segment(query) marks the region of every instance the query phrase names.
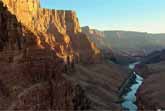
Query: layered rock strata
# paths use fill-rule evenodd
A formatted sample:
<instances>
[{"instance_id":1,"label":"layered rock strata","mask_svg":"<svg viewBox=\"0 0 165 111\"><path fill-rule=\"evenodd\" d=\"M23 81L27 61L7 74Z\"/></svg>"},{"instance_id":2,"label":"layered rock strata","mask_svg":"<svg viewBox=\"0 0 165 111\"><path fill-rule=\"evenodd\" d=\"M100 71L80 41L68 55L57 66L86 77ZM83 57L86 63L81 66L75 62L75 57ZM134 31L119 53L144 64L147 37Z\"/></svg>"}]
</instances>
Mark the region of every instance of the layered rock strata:
<instances>
[{"instance_id":1,"label":"layered rock strata","mask_svg":"<svg viewBox=\"0 0 165 111\"><path fill-rule=\"evenodd\" d=\"M94 46L89 41L85 34L82 33L81 30L76 14L74 11L56 10L45 9L40 7L40 3L39 0L26 0L28 1L20 0L3 0L4 2L7 6L12 14L15 14L18 20L22 24L37 36L38 45L41 47L50 47L56 51L60 57L65 58L65 56L70 55L74 55L79 57L82 62L95 62L93 61L97 59L95 58L99 58L99 50ZM89 57L91 61L86 61L87 59L89 60Z\"/></svg>"},{"instance_id":2,"label":"layered rock strata","mask_svg":"<svg viewBox=\"0 0 165 111\"><path fill-rule=\"evenodd\" d=\"M114 64L101 64L85 65L79 64L75 65L74 62L79 63L100 63L100 51L95 44L90 42L87 37L86 34L82 33L76 15L74 11L52 10L41 8L38 0L2 0L7 7L4 7L1 1L0 12L0 36L0 66L3 70L0 70L0 110L30 110L34 111L39 110L82 110L95 109L99 110L104 109L112 109L120 110L121 106L118 103L120 99L118 96L120 86L127 77L127 73L123 75L122 69Z\"/></svg>"},{"instance_id":3,"label":"layered rock strata","mask_svg":"<svg viewBox=\"0 0 165 111\"><path fill-rule=\"evenodd\" d=\"M0 61L0 68L1 66L0 75L0 110L28 110L32 111L41 110L72 110L76 107L83 106L84 109L87 109L89 107L84 107L83 103L76 105L77 103L72 101L74 100L78 101L80 99L75 97L76 93L80 90L75 88L77 86L74 86L62 76L64 68L64 63L63 58L60 58L57 51L52 48L48 40L50 36L42 36L39 32L32 30L22 23L22 21L18 22L19 17L14 15L9 11L7 7L4 7L3 3L0 0ZM84 94L81 93L77 95L79 97ZM8 3L12 4L13 0ZM64 36L60 35L59 38ZM31 24L29 22L29 27ZM26 1L22 2L25 3Z\"/></svg>"}]
</instances>

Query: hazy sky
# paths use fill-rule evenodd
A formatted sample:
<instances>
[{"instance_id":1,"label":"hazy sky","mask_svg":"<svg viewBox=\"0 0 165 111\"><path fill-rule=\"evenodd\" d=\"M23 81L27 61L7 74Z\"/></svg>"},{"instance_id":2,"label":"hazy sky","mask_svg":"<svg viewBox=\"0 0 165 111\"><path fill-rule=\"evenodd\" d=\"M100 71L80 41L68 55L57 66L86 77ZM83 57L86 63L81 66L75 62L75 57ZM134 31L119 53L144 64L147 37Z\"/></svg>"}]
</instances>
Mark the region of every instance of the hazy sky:
<instances>
[{"instance_id":1,"label":"hazy sky","mask_svg":"<svg viewBox=\"0 0 165 111\"><path fill-rule=\"evenodd\" d=\"M90 27L102 30L122 30L139 31L155 33L165 33L165 0L41 0L42 6L43 7L49 8L60 9L75 10L79 19L81 26L90 26Z\"/></svg>"}]
</instances>

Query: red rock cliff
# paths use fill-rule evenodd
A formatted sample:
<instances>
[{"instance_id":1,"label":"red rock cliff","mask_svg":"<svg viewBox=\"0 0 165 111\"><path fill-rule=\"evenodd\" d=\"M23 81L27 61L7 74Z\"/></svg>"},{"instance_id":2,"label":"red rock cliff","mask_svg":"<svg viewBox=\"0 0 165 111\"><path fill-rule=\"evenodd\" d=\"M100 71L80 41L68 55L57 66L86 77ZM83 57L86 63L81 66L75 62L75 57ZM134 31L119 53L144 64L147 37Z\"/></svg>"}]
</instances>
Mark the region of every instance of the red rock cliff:
<instances>
[{"instance_id":1,"label":"red rock cliff","mask_svg":"<svg viewBox=\"0 0 165 111\"><path fill-rule=\"evenodd\" d=\"M71 53L80 55L80 58L84 53L84 58L93 56L94 52L91 47L90 43L86 37L80 32L78 23L74 24L77 18L75 20L75 12L69 11L59 11L43 9L39 9L39 2L26 1L22 0L4 0L4 2L8 7L4 7L0 0L0 68L1 66L0 75L0 110L28 110L32 111L41 110L70 110L74 109L76 104L76 107L82 106L83 107L88 107L81 104L81 105L74 102L72 100L80 101L76 94L76 90L73 85L62 76L64 65L63 60L59 57L62 57ZM32 16L32 13L35 9L37 12L35 16ZM37 7L37 8L32 9L29 7L33 5ZM80 96L83 94L77 94Z\"/></svg>"},{"instance_id":2,"label":"red rock cliff","mask_svg":"<svg viewBox=\"0 0 165 111\"><path fill-rule=\"evenodd\" d=\"M91 61L87 61L89 62L93 62L96 57L99 57L99 50L90 43L85 34L81 33L81 29L75 12L73 11L55 10L45 9L40 7L40 5L39 0L27 0L25 3L25 0L3 0L4 2L12 13L16 15L17 18L23 25L37 36L38 45L41 47L50 47L56 51L60 57L64 57L63 58L67 55L73 54L80 57L80 59L84 62L88 62L85 60L90 58Z\"/></svg>"},{"instance_id":3,"label":"red rock cliff","mask_svg":"<svg viewBox=\"0 0 165 111\"><path fill-rule=\"evenodd\" d=\"M45 48L38 46L37 36L30 31L19 23L16 17L10 13L6 7L5 8L0 0L0 59L0 68L1 66L0 75L0 110L29 110L33 111L40 110L55 110L62 109L69 110L73 109L72 99L73 95L72 91L72 87L70 83L62 77L63 63L61 60L51 48Z\"/></svg>"}]
</instances>

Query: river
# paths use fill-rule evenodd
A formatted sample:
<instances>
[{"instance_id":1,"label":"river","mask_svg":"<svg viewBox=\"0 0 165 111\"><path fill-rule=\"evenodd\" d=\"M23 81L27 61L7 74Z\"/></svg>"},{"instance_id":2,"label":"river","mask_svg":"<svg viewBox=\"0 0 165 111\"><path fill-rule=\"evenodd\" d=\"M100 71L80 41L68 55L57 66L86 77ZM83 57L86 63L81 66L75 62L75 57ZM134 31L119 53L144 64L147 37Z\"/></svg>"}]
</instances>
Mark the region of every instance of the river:
<instances>
[{"instance_id":1,"label":"river","mask_svg":"<svg viewBox=\"0 0 165 111\"><path fill-rule=\"evenodd\" d=\"M124 95L122 96L124 100L123 99L122 105L123 109L130 111L137 111L138 109L135 103L136 101L136 93L139 88L141 85L143 81L143 78L134 72L132 73L136 75L135 83L134 81L132 85L130 85L130 89L129 92L128 92ZM138 64L139 64L139 62L136 62L136 63L130 64L129 67L132 71L137 63Z\"/></svg>"}]
</instances>

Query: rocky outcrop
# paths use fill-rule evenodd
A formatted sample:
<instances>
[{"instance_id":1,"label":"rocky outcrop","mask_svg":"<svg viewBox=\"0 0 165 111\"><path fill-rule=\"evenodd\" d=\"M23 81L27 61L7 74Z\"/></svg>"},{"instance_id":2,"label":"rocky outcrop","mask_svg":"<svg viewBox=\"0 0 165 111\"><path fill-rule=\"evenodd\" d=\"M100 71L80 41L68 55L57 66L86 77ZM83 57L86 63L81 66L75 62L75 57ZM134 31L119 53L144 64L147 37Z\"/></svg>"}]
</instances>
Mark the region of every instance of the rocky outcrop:
<instances>
[{"instance_id":1,"label":"rocky outcrop","mask_svg":"<svg viewBox=\"0 0 165 111\"><path fill-rule=\"evenodd\" d=\"M40 5L39 0L27 0L26 2L23 0L3 0L4 2L12 13L16 15L17 18L23 25L37 36L38 45L41 47L50 47L55 50L58 55L63 58L68 55L72 55L72 54L80 57L80 60L82 60L82 62L94 62L97 57L99 60L99 50L90 43L85 34L81 33L81 29L75 12L73 11L55 10L45 9L40 7ZM85 58L90 58L91 61L86 61L87 59Z\"/></svg>"},{"instance_id":2,"label":"rocky outcrop","mask_svg":"<svg viewBox=\"0 0 165 111\"><path fill-rule=\"evenodd\" d=\"M27 25L21 21L19 23L17 19L19 17L12 14L8 10L6 6L5 8L0 0L0 61L0 68L1 66L0 75L0 110L28 110L32 111L41 110L71 110L75 109L75 106L84 106L84 102L80 102L80 105L74 105L78 103L73 102L76 96L78 101L82 94L85 96L84 93L80 93L76 94L78 91L82 92L81 89L77 89L67 80L63 76L63 72L65 65L63 60L59 57L58 53L62 54L60 48L52 48L51 42L48 40L53 36L44 36L39 32L30 29L31 22L28 27ZM18 1L10 1L8 5L16 5L12 3ZM56 37L64 37L62 34ZM28 16L31 15L27 15L27 23L28 21ZM84 109L87 109L86 105ZM58 49L56 53L56 49ZM53 43L56 44L56 42Z\"/></svg>"}]
</instances>

